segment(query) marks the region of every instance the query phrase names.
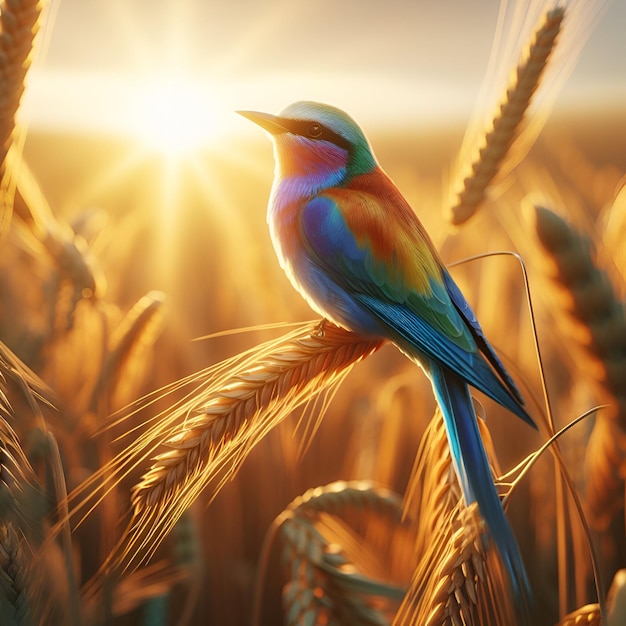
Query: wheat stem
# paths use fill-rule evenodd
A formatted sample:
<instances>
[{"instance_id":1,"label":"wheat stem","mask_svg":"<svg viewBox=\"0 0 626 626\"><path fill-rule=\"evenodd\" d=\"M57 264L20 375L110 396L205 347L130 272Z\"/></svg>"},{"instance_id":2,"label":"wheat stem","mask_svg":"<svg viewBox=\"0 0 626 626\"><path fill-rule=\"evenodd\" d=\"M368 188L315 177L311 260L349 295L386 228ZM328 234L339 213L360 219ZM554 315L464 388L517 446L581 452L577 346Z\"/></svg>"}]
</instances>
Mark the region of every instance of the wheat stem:
<instances>
[{"instance_id":1,"label":"wheat stem","mask_svg":"<svg viewBox=\"0 0 626 626\"><path fill-rule=\"evenodd\" d=\"M455 225L460 225L473 216L483 201L488 187L498 172L513 142L517 136L524 118L556 42L566 10L562 7L556 7L547 13L541 26L537 31L524 58L518 65L513 82L507 90L504 100L492 122L492 127L486 134L476 159L471 166L471 172L463 181L456 203L451 209L450 221Z\"/></svg>"}]
</instances>

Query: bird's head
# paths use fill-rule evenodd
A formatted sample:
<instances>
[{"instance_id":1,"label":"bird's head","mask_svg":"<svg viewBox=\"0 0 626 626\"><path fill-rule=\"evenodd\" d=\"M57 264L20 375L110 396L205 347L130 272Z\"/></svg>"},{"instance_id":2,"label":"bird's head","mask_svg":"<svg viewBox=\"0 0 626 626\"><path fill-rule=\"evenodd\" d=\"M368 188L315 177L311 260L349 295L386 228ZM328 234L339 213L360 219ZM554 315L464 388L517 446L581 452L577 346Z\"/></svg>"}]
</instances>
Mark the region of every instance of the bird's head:
<instances>
[{"instance_id":1,"label":"bird's head","mask_svg":"<svg viewBox=\"0 0 626 626\"><path fill-rule=\"evenodd\" d=\"M300 101L290 105L277 115L247 111L238 112L259 125L270 133L274 141L277 164L277 174L282 177L299 176L319 177L321 183L324 176L328 184L336 185L352 177L372 171L377 165L373 152L362 130L350 116L338 108L329 105L306 101Z\"/></svg>"}]
</instances>

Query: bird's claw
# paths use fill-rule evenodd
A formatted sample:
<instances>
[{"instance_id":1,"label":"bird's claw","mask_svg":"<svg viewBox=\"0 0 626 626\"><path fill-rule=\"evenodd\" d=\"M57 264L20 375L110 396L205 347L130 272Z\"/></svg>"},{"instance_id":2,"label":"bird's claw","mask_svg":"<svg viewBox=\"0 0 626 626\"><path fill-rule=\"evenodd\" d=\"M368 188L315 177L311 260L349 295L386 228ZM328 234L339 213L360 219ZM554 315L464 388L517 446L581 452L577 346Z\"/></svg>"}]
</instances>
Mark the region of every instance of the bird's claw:
<instances>
[{"instance_id":1,"label":"bird's claw","mask_svg":"<svg viewBox=\"0 0 626 626\"><path fill-rule=\"evenodd\" d=\"M323 317L316 326L314 331L312 334L313 337L318 338L323 338L325 335L325 327L327 320Z\"/></svg>"}]
</instances>

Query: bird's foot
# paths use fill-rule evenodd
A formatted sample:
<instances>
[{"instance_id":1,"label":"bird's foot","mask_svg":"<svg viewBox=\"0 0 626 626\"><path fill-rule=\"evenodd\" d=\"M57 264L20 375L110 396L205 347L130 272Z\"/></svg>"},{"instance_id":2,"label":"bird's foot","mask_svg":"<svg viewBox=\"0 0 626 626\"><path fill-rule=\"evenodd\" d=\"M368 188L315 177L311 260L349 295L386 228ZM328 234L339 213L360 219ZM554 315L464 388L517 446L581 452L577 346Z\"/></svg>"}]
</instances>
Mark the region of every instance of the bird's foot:
<instances>
[{"instance_id":1,"label":"bird's foot","mask_svg":"<svg viewBox=\"0 0 626 626\"><path fill-rule=\"evenodd\" d=\"M312 336L316 338L323 338L325 335L325 326L327 322L326 318L322 318L317 325L315 329L312 333Z\"/></svg>"}]
</instances>

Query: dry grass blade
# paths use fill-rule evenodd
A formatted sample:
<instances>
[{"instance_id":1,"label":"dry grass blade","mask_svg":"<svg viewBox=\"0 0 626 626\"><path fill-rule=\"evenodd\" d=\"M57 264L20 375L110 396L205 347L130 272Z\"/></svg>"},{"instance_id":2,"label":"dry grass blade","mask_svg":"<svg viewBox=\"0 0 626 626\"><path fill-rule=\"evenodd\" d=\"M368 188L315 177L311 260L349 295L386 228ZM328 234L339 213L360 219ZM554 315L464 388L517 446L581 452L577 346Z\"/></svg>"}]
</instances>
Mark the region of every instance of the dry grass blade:
<instances>
[{"instance_id":1,"label":"dry grass blade","mask_svg":"<svg viewBox=\"0 0 626 626\"><path fill-rule=\"evenodd\" d=\"M326 322L322 324L308 323L295 331L220 364L182 382L182 387L194 381L197 385L184 400L155 418L156 422L74 494L72 500L78 502L75 512L94 506L114 487L114 483L164 448L154 459L151 467L133 490L132 501L134 510L128 529L106 567L134 569L152 554L184 512L205 488L210 487L209 499L232 477L254 445L295 408L310 402L321 393L329 392L345 377L353 365L377 349L381 342L361 337ZM107 481L100 486L100 493L96 484L106 476ZM157 396L145 402L156 401ZM86 499L78 501L86 493Z\"/></svg>"},{"instance_id":2,"label":"dry grass blade","mask_svg":"<svg viewBox=\"0 0 626 626\"><path fill-rule=\"evenodd\" d=\"M283 600L285 623L292 625L305 623L350 624L381 626L388 623L405 591L400 587L383 581L384 575L380 564L361 535L339 520L342 514L358 511L385 517L396 527L400 522L402 508L400 498L393 493L364 482L339 482L312 490L295 500L279 518L282 522L283 560L288 571L289 581L283 588Z\"/></svg>"},{"instance_id":3,"label":"dry grass blade","mask_svg":"<svg viewBox=\"0 0 626 626\"><path fill-rule=\"evenodd\" d=\"M537 207L534 216L537 236L553 267L552 277L555 284L564 295L564 307L569 317L575 324L574 339L585 355L594 379L603 394L615 408L611 411L598 417L587 449L586 482L586 494L594 525L605 528L618 511L623 509L624 467L626 460L626 357L626 305L617 296L608 274L597 266L592 243L587 236L578 232L564 220L548 209Z\"/></svg>"},{"instance_id":4,"label":"dry grass blade","mask_svg":"<svg viewBox=\"0 0 626 626\"><path fill-rule=\"evenodd\" d=\"M477 158L471 166L471 174L464 178L462 188L454 205L450 210L450 220L455 225L460 225L473 216L483 201L488 187L498 172L519 132L526 112L539 83L560 31L565 12L564 7L556 7L547 13L543 24L537 31L524 58L517 67L514 80L506 92L505 98L492 122L492 128L486 134Z\"/></svg>"},{"instance_id":5,"label":"dry grass blade","mask_svg":"<svg viewBox=\"0 0 626 626\"><path fill-rule=\"evenodd\" d=\"M486 541L484 524L475 504L468 507L464 504L452 462L441 412L437 410L423 438L407 491L406 509L417 521L415 548L417 565L407 594L394 621L396 625L427 624L432 626L446 624L514 624L512 601L508 591L508 584L497 557ZM483 421L479 420L485 446L493 467L495 458L486 426Z\"/></svg>"}]
</instances>

